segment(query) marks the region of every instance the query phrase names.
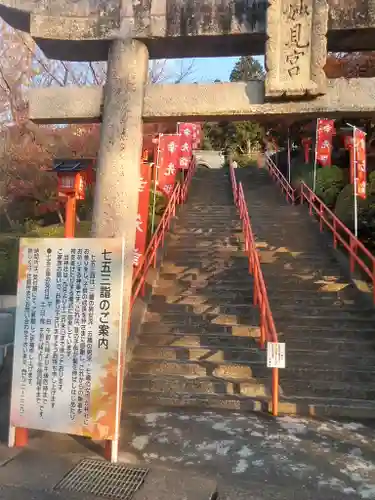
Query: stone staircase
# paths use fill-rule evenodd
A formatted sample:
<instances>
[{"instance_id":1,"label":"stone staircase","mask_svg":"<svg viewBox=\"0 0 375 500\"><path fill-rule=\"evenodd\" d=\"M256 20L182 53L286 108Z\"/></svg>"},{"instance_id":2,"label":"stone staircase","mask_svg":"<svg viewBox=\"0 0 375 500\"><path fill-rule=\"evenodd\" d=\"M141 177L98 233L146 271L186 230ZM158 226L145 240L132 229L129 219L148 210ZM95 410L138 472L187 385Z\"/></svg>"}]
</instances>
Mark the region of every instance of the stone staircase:
<instances>
[{"instance_id":1,"label":"stone staircase","mask_svg":"<svg viewBox=\"0 0 375 500\"><path fill-rule=\"evenodd\" d=\"M318 224L309 215L306 207L289 205L265 170L254 169L238 171L238 177L243 183L253 228L261 254L262 269L266 281L271 307L280 341L285 341L287 350L287 369L279 371L282 395L280 408L282 412L306 414L334 415L352 417L375 417L375 313L371 304L366 305L352 281L343 272L325 237L321 235Z\"/></svg>"},{"instance_id":2,"label":"stone staircase","mask_svg":"<svg viewBox=\"0 0 375 500\"><path fill-rule=\"evenodd\" d=\"M265 352L258 348L259 326L258 309L252 305L252 281L247 270L247 259L243 252L241 229L231 193L229 178L225 170L206 170L198 171L193 181L188 202L179 217L169 243L159 279L133 354L125 384L125 408L130 409L171 406L219 409L256 410L269 408L271 375L266 366ZM243 183L253 227L259 248L271 306L280 340L287 344L287 368L280 371L280 413L290 413L372 418L375 414L375 367L374 310L360 302L356 288L342 273L333 252L304 207L288 205L266 171L255 169L236 170L238 177Z\"/></svg>"},{"instance_id":3,"label":"stone staircase","mask_svg":"<svg viewBox=\"0 0 375 500\"><path fill-rule=\"evenodd\" d=\"M269 398L270 373L265 367L265 356L256 345L259 336L258 311L252 304L252 282L248 272L247 258L242 251L240 222L233 203L228 174L224 169L216 170L203 169L197 171L191 185L189 199L178 219L169 243L159 279L135 348L125 384L125 404L127 408L147 405L156 406L186 406L211 408L252 409L260 408Z\"/></svg>"}]
</instances>

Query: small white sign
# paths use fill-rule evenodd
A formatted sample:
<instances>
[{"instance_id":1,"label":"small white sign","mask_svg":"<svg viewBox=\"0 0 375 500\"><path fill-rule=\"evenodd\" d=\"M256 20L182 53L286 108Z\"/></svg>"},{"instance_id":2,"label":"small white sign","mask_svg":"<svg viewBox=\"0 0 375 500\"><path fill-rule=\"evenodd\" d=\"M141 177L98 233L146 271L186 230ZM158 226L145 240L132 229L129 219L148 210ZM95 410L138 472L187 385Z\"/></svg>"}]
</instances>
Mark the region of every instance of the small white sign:
<instances>
[{"instance_id":1,"label":"small white sign","mask_svg":"<svg viewBox=\"0 0 375 500\"><path fill-rule=\"evenodd\" d=\"M285 368L286 366L285 343L267 342L267 368Z\"/></svg>"}]
</instances>

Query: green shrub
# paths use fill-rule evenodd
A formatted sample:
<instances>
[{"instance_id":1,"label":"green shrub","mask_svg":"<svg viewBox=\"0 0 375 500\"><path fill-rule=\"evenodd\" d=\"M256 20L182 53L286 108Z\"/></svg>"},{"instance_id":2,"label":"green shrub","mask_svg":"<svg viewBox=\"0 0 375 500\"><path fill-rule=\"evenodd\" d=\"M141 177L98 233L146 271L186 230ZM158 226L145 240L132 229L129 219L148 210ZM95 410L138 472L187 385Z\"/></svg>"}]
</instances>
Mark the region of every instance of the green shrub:
<instances>
[{"instance_id":1,"label":"green shrub","mask_svg":"<svg viewBox=\"0 0 375 500\"><path fill-rule=\"evenodd\" d=\"M256 166L256 162L254 159L254 155L248 156L250 155L243 155L236 153L234 153L232 159L236 161L238 165L239 168L247 167Z\"/></svg>"},{"instance_id":2,"label":"green shrub","mask_svg":"<svg viewBox=\"0 0 375 500\"><path fill-rule=\"evenodd\" d=\"M311 188L313 187L314 164L301 164L299 160L295 162L291 161L291 184L294 189L299 189L302 182L303 182ZM317 172L320 168L318 166Z\"/></svg>"},{"instance_id":3,"label":"green shrub","mask_svg":"<svg viewBox=\"0 0 375 500\"><path fill-rule=\"evenodd\" d=\"M346 170L341 169L336 166L329 167L319 168L316 175L316 194L327 206L331 208L335 206L336 200L339 194L344 187L347 183L347 174Z\"/></svg>"},{"instance_id":4,"label":"green shrub","mask_svg":"<svg viewBox=\"0 0 375 500\"><path fill-rule=\"evenodd\" d=\"M339 218L349 229L354 230L354 188L352 184L347 184L342 190L339 194L337 198L334 212ZM359 225L362 224L363 219L368 212L371 200L369 197L365 200L358 198L358 213Z\"/></svg>"},{"instance_id":5,"label":"green shrub","mask_svg":"<svg viewBox=\"0 0 375 500\"><path fill-rule=\"evenodd\" d=\"M28 224L26 228L30 230L22 234L14 235L6 235L0 236L0 294L9 295L16 293L17 285L18 257L19 241L20 237L27 236L37 238L37 237L48 238L46 237L57 238L64 237L64 227L61 225L55 225L44 227L39 226L35 224ZM76 225L76 237L90 237L91 223L86 221Z\"/></svg>"}]
</instances>

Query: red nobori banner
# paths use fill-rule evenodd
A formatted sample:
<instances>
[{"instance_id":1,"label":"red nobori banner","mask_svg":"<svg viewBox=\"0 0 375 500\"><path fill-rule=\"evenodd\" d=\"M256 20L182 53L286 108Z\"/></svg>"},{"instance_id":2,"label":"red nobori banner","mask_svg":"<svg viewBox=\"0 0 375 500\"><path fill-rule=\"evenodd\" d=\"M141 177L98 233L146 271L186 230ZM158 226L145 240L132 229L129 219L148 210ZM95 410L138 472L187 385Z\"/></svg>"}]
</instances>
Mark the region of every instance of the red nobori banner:
<instances>
[{"instance_id":1,"label":"red nobori banner","mask_svg":"<svg viewBox=\"0 0 375 500\"><path fill-rule=\"evenodd\" d=\"M195 127L193 130L193 149L198 149L200 146L202 140L202 136L203 132L202 125L199 123L193 125L195 125Z\"/></svg>"},{"instance_id":2,"label":"red nobori banner","mask_svg":"<svg viewBox=\"0 0 375 500\"><path fill-rule=\"evenodd\" d=\"M150 191L151 183L151 168L149 164L142 162L140 168L139 200L138 205L138 211L136 225L135 245L133 259L133 266L137 267L139 265L146 250L147 236Z\"/></svg>"},{"instance_id":3,"label":"red nobori banner","mask_svg":"<svg viewBox=\"0 0 375 500\"><path fill-rule=\"evenodd\" d=\"M355 128L353 135L354 151L354 155L356 163L356 196L366 200L366 134L362 130Z\"/></svg>"},{"instance_id":4,"label":"red nobori banner","mask_svg":"<svg viewBox=\"0 0 375 500\"><path fill-rule=\"evenodd\" d=\"M192 142L192 136L179 135L180 139L179 146L179 156L178 165L179 169L185 170L189 168L191 161L193 149Z\"/></svg>"},{"instance_id":5,"label":"red nobori banner","mask_svg":"<svg viewBox=\"0 0 375 500\"><path fill-rule=\"evenodd\" d=\"M316 148L317 160L323 167L331 165L332 139L334 132L334 120L324 119L318 119L317 124L317 144Z\"/></svg>"},{"instance_id":6,"label":"red nobori banner","mask_svg":"<svg viewBox=\"0 0 375 500\"><path fill-rule=\"evenodd\" d=\"M194 131L197 124L189 123L178 123L178 133L180 136L180 147L179 168L184 170L189 168L191 160L193 148L193 143Z\"/></svg>"},{"instance_id":7,"label":"red nobori banner","mask_svg":"<svg viewBox=\"0 0 375 500\"><path fill-rule=\"evenodd\" d=\"M158 170L157 175L157 187L165 196L170 197L174 188L177 169L179 164L180 154L180 136L176 134L161 134L159 137L157 165Z\"/></svg>"},{"instance_id":8,"label":"red nobori banner","mask_svg":"<svg viewBox=\"0 0 375 500\"><path fill-rule=\"evenodd\" d=\"M192 149L198 149L200 145L202 137L202 125L199 123L178 123L178 128L177 130L180 135L186 138L191 137Z\"/></svg>"}]
</instances>

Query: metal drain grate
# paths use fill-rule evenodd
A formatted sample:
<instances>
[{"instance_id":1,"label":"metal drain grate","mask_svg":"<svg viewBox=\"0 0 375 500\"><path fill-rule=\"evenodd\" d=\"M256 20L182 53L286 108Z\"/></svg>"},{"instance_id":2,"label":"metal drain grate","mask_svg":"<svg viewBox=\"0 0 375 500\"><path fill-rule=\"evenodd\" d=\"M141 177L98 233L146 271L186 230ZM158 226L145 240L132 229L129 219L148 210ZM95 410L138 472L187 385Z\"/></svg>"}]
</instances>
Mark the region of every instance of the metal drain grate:
<instances>
[{"instance_id":1,"label":"metal drain grate","mask_svg":"<svg viewBox=\"0 0 375 500\"><path fill-rule=\"evenodd\" d=\"M119 464L113 464L100 460L86 459L81 462L73 469L55 486L55 490L68 490L73 492L86 493L114 500L130 500L138 489L142 486L150 469L130 467Z\"/></svg>"}]
</instances>

